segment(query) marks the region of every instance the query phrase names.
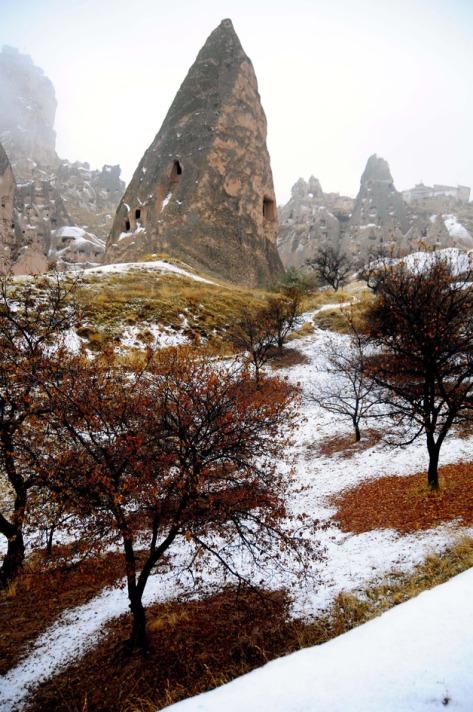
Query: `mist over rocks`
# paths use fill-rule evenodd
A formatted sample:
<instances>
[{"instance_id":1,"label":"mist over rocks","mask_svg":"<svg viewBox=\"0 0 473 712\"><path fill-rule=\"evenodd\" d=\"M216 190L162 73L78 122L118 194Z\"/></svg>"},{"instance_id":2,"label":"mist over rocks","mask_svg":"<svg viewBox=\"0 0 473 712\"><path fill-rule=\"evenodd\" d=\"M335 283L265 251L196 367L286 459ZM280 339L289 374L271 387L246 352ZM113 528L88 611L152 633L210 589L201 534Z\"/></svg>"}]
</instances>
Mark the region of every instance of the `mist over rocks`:
<instances>
[{"instance_id":1,"label":"mist over rocks","mask_svg":"<svg viewBox=\"0 0 473 712\"><path fill-rule=\"evenodd\" d=\"M230 20L226 18L210 35L183 82L156 137L141 160L118 208L106 251L106 262L135 260L146 254L164 251L208 272L235 282L253 286L267 284L284 271L276 247L278 220L269 155L266 145L266 119L261 103L254 69L243 49Z\"/></svg>"},{"instance_id":2,"label":"mist over rocks","mask_svg":"<svg viewBox=\"0 0 473 712\"><path fill-rule=\"evenodd\" d=\"M34 64L30 56L21 53L13 47L4 46L0 54L0 140L9 157L18 182L25 182L33 178L36 168L56 166L58 159L55 148L56 138L54 125L57 103L53 85L41 69Z\"/></svg>"},{"instance_id":3,"label":"mist over rocks","mask_svg":"<svg viewBox=\"0 0 473 712\"><path fill-rule=\"evenodd\" d=\"M55 265L59 254L61 268L65 269L78 263L97 264L103 259L105 239L111 229L113 215L126 185L120 178L120 165L106 165L100 170L91 169L89 163L61 160L56 153L56 137L54 126L57 103L53 84L29 56L11 47L3 47L0 56L0 140L4 150L0 154L0 174L8 162L10 172L3 175L0 242L3 262L17 273L42 272ZM81 229L81 236L73 239L58 237L57 232L60 228Z\"/></svg>"}]
</instances>

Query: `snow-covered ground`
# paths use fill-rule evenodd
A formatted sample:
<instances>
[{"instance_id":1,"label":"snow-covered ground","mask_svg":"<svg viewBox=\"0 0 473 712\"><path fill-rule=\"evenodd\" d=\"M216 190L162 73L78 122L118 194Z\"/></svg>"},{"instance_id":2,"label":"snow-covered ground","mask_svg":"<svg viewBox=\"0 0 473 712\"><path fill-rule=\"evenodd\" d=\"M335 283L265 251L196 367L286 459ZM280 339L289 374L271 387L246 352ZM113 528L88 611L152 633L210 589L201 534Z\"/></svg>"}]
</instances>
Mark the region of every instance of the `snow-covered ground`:
<instances>
[{"instance_id":1,"label":"snow-covered ground","mask_svg":"<svg viewBox=\"0 0 473 712\"><path fill-rule=\"evenodd\" d=\"M294 598L293 615L310 617L327 608L341 591L359 590L393 570L407 571L420 562L430 553L440 551L466 533L472 533L452 523L433 530L402 536L392 530L386 529L356 535L343 532L330 520L335 511L329 500L331 496L364 480L390 474L404 476L426 468L426 455L424 442L420 440L404 449L388 449L381 443L364 450L360 449L349 460L340 455L327 458L317 453L317 445L327 437L350 432L350 424L334 418L315 404L307 401L301 405L301 415L290 454L294 460L295 476L289 481L288 506L290 513L306 512L327 526L318 530L317 539L326 556L313 558L307 580L291 574L291 569L255 571L265 587L275 589L289 585ZM33 687L63 666L71 662L96 643L106 621L125 612L128 606L126 591L119 587L104 592L85 605L67 612L33 645L28 656L0 681L0 709L11 709L12 701L20 702L25 699L27 685ZM277 372L308 390L320 387L327 378L326 347L328 338L339 338L341 346L347 337L316 330L312 335L290 343L301 350L309 362ZM155 575L150 581L146 596L148 601L169 599L194 591L188 573L177 577L172 567ZM452 436L445 444L442 451L442 464L473 458L473 439L459 439ZM174 551L172 562L183 567L190 554L189 544L182 542ZM215 569L210 569L207 577L210 584L220 581L221 573ZM251 561L238 561L252 575Z\"/></svg>"},{"instance_id":2,"label":"snow-covered ground","mask_svg":"<svg viewBox=\"0 0 473 712\"><path fill-rule=\"evenodd\" d=\"M99 266L84 270L84 275L96 274L124 273L130 271L153 272L168 273L177 275L200 282L210 284L215 284L214 282L175 265L161 260L154 260L156 261L125 263L117 263Z\"/></svg>"},{"instance_id":3,"label":"snow-covered ground","mask_svg":"<svg viewBox=\"0 0 473 712\"><path fill-rule=\"evenodd\" d=\"M446 583L394 608L375 619L322 645L307 649L277 660L222 687L166 708L170 712L270 712L431 712L447 707L458 712L470 712L473 708L473 570L468 570Z\"/></svg>"}]
</instances>

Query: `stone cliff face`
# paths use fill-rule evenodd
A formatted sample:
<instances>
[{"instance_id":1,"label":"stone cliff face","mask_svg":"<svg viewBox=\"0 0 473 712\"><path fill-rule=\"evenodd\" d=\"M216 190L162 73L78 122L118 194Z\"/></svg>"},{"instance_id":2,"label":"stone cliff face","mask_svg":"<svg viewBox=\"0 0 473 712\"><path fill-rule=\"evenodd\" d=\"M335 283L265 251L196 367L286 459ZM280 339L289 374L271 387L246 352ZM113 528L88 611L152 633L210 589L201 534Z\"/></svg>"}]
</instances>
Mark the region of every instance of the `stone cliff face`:
<instances>
[{"instance_id":1,"label":"stone cliff face","mask_svg":"<svg viewBox=\"0 0 473 712\"><path fill-rule=\"evenodd\" d=\"M33 177L35 169L54 166L58 161L55 149L55 140L54 123L57 104L53 85L40 68L35 66L31 58L10 47L3 47L0 56L0 140L10 158L17 182L25 182Z\"/></svg>"},{"instance_id":2,"label":"stone cliff face","mask_svg":"<svg viewBox=\"0 0 473 712\"><path fill-rule=\"evenodd\" d=\"M4 270L15 243L14 208L14 200L16 187L12 169L6 153L0 143L0 271Z\"/></svg>"},{"instance_id":3,"label":"stone cliff face","mask_svg":"<svg viewBox=\"0 0 473 712\"><path fill-rule=\"evenodd\" d=\"M125 190L125 184L120 178L121 169L119 165L106 165L100 170L93 170L88 163L71 162L63 160L55 170L52 179L52 183L61 196L74 224L82 226L100 238L105 240L110 232L116 208Z\"/></svg>"},{"instance_id":4,"label":"stone cliff face","mask_svg":"<svg viewBox=\"0 0 473 712\"><path fill-rule=\"evenodd\" d=\"M344 245L347 235L347 227L354 201L349 198L332 193L324 194L319 181L311 175L307 182L300 178L293 187L290 201L279 211L280 227L278 239L278 248L284 267L303 267L307 261L312 259L320 247L327 244L336 245Z\"/></svg>"},{"instance_id":5,"label":"stone cliff face","mask_svg":"<svg viewBox=\"0 0 473 712\"><path fill-rule=\"evenodd\" d=\"M234 281L254 285L267 283L283 271L276 247L278 221L269 156L266 145L266 119L261 104L254 70L240 43L230 20L224 20L208 39L179 90L159 132L142 159L118 208L107 246L106 257L108 262L134 260L147 253L166 251L210 272Z\"/></svg>"},{"instance_id":6,"label":"stone cliff face","mask_svg":"<svg viewBox=\"0 0 473 712\"><path fill-rule=\"evenodd\" d=\"M109 234L115 210L125 187L120 178L120 166L105 166L100 170L92 170L88 163L61 161L56 154L54 124L56 105L54 87L41 69L34 65L30 57L5 46L0 53L0 140L4 142L5 153L8 157L18 186L17 190L1 196L4 206L2 210L0 243L8 246L8 254L16 272L20 269L44 271L48 265L59 261L62 269L79 263L96 264L102 260L104 251L104 239ZM12 219L6 216L10 214L12 195L14 206ZM11 185L11 181L5 178L2 186ZM10 225L7 236L6 224Z\"/></svg>"}]
</instances>

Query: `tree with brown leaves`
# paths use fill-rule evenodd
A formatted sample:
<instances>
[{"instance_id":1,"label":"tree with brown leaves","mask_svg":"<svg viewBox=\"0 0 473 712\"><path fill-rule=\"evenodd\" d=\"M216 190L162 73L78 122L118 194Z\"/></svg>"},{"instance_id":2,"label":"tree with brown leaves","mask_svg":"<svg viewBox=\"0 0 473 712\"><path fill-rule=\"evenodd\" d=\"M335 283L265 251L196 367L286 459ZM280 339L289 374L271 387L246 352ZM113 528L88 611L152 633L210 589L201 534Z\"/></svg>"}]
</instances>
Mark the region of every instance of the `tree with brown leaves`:
<instances>
[{"instance_id":1,"label":"tree with brown leaves","mask_svg":"<svg viewBox=\"0 0 473 712\"><path fill-rule=\"evenodd\" d=\"M280 380L260 377L258 388L245 368L217 364L185 348L156 353L143 371L130 371L109 357L92 362L78 358L69 364L69 374L62 376L55 397L55 425L64 445L62 452L45 465L45 475L54 497L63 501L104 540L121 541L133 624L129 644L145 650L148 644L143 596L150 575L177 542L190 554L189 568L194 574L208 556L242 582L248 575L239 568L242 550L259 563L270 556L278 556L279 546L296 546L292 533L279 524L285 514L284 495L285 480L275 463L282 458L293 416L294 390Z\"/></svg>"},{"instance_id":2,"label":"tree with brown leaves","mask_svg":"<svg viewBox=\"0 0 473 712\"><path fill-rule=\"evenodd\" d=\"M259 383L261 370L271 357L271 353L277 342L277 328L274 321L270 318L267 307L263 307L252 311L246 309L241 312L236 322L231 331L230 336L232 342L236 349L240 350L247 353L249 362L253 368L256 382Z\"/></svg>"},{"instance_id":3,"label":"tree with brown leaves","mask_svg":"<svg viewBox=\"0 0 473 712\"><path fill-rule=\"evenodd\" d=\"M403 439L410 442L424 433L429 457L428 484L431 489L439 488L438 467L441 448L452 427L468 417L473 405L473 294L471 265L465 265L463 273L459 276L458 269L450 260L434 256L427 263L410 266L403 262L393 265L387 262L377 265L370 275L370 282L376 297L367 314L370 343L377 352L370 358L369 367L373 380L382 390L382 400L397 423L408 428L409 435Z\"/></svg>"},{"instance_id":4,"label":"tree with brown leaves","mask_svg":"<svg viewBox=\"0 0 473 712\"><path fill-rule=\"evenodd\" d=\"M57 277L37 277L18 282L5 275L0 281L0 478L7 490L6 501L0 512L0 533L8 539L7 551L0 570L0 586L5 587L18 572L24 560L25 550L23 529L27 510L28 492L38 484L35 464L47 448L48 438L46 416L50 407L41 386L49 376L53 358L59 358L61 339L76 321L76 308L72 296L76 286Z\"/></svg>"}]
</instances>

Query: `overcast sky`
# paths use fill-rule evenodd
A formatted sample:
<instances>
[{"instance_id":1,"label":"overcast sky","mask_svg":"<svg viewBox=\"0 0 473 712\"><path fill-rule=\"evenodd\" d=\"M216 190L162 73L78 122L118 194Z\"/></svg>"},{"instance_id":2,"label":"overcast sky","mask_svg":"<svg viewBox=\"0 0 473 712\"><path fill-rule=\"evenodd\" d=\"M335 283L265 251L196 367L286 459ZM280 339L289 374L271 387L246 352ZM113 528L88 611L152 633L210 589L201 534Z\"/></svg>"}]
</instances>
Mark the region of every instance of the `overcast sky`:
<instances>
[{"instance_id":1,"label":"overcast sky","mask_svg":"<svg viewBox=\"0 0 473 712\"><path fill-rule=\"evenodd\" d=\"M99 167L104 163L121 163L124 179L129 180L141 156L154 137L180 85L206 38L225 16L231 18L245 50L253 62L268 123L268 141L278 201L285 202L297 177L313 174L320 179L323 189L355 196L366 160L375 151L389 161L397 189L404 189L419 181L473 185L472 136L473 0L167 0L0 0L0 44L10 44L31 55L54 83L58 102L56 124L58 153L65 159L87 161Z\"/></svg>"}]
</instances>

